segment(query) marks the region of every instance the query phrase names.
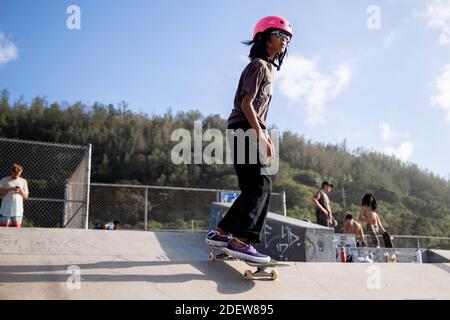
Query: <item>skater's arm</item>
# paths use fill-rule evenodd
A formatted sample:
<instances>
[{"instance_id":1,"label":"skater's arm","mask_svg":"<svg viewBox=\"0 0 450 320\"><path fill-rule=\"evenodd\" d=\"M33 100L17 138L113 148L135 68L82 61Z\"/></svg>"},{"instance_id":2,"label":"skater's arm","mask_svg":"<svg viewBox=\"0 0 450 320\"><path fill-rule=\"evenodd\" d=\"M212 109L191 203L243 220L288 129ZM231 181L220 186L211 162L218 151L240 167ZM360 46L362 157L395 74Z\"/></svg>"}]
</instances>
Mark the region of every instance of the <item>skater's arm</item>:
<instances>
[{"instance_id":1,"label":"skater's arm","mask_svg":"<svg viewBox=\"0 0 450 320\"><path fill-rule=\"evenodd\" d=\"M248 95L245 95L243 99L241 108L245 115L249 123L254 130L258 138L264 135L264 133L257 119L257 117L255 111L253 107L253 100L254 100L252 96L247 94Z\"/></svg>"},{"instance_id":2,"label":"skater's arm","mask_svg":"<svg viewBox=\"0 0 450 320\"><path fill-rule=\"evenodd\" d=\"M21 193L24 199L28 199L29 195L29 192L27 182L28 181L24 180L24 185L22 191L21 189Z\"/></svg>"},{"instance_id":3,"label":"skater's arm","mask_svg":"<svg viewBox=\"0 0 450 320\"><path fill-rule=\"evenodd\" d=\"M311 197L313 198L311 199L314 205L318 208L325 214L328 216L329 216L329 212L323 207L315 197Z\"/></svg>"},{"instance_id":4,"label":"skater's arm","mask_svg":"<svg viewBox=\"0 0 450 320\"><path fill-rule=\"evenodd\" d=\"M382 224L381 225L381 221L378 214L377 213L377 217L376 220L377 218L377 223L381 230L384 232L386 231Z\"/></svg>"},{"instance_id":5,"label":"skater's arm","mask_svg":"<svg viewBox=\"0 0 450 320\"><path fill-rule=\"evenodd\" d=\"M270 159L274 157L274 149L270 139L269 140L265 133L262 129L257 118L255 111L253 107L253 100L254 100L252 96L248 94L244 96L242 103L241 108L247 120L251 126L255 131L257 138L263 140L261 141L268 146L267 151L267 157Z\"/></svg>"},{"instance_id":6,"label":"skater's arm","mask_svg":"<svg viewBox=\"0 0 450 320\"><path fill-rule=\"evenodd\" d=\"M28 192L22 189L20 189L16 192L18 193L24 198L22 199L26 199L24 200L28 199Z\"/></svg>"}]
</instances>

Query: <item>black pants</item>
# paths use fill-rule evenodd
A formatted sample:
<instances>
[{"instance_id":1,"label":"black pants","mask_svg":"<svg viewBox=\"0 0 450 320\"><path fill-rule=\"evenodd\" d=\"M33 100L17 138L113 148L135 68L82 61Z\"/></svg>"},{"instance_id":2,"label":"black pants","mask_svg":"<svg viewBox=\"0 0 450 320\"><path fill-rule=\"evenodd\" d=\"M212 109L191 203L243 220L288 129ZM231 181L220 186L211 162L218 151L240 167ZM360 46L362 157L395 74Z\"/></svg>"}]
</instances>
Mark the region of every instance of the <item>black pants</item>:
<instances>
[{"instance_id":1,"label":"black pants","mask_svg":"<svg viewBox=\"0 0 450 320\"><path fill-rule=\"evenodd\" d=\"M260 172L265 165L261 163L259 156L255 156L257 160L255 164L249 163L249 151L253 152L250 146L248 139L245 144L245 150L238 150L237 138L234 138L233 158L235 163L233 163L238 179L239 187L241 191L239 196L234 202L223 219L218 225L220 228L231 233L235 237L244 238L248 238L250 243L261 243L261 232L264 226L269 207L271 191L271 181L270 176ZM227 129L242 129L245 131L252 127L246 122L237 123L229 125ZM237 163L237 158L238 152L245 152L245 163L241 164Z\"/></svg>"},{"instance_id":2,"label":"black pants","mask_svg":"<svg viewBox=\"0 0 450 320\"><path fill-rule=\"evenodd\" d=\"M323 226L327 227L331 227L330 222L328 219L328 217L322 212L316 212L316 223Z\"/></svg>"}]
</instances>

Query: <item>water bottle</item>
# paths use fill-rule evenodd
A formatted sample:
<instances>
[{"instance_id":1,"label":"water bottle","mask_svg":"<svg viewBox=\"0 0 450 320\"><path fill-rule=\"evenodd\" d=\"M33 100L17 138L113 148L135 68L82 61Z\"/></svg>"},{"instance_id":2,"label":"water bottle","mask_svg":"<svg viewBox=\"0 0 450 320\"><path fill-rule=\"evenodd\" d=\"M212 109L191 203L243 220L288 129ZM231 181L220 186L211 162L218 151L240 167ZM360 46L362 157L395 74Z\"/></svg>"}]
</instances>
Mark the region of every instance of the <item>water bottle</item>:
<instances>
[{"instance_id":1,"label":"water bottle","mask_svg":"<svg viewBox=\"0 0 450 320\"><path fill-rule=\"evenodd\" d=\"M345 263L346 261L346 254L345 249L341 247L340 250L340 252L341 262Z\"/></svg>"}]
</instances>

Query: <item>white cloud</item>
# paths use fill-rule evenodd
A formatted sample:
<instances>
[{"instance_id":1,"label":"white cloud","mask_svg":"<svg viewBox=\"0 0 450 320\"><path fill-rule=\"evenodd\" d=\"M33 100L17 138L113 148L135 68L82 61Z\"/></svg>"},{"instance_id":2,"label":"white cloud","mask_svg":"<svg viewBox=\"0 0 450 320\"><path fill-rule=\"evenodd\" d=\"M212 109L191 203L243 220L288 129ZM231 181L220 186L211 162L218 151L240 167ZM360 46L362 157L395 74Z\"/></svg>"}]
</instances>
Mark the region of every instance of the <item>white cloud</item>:
<instances>
[{"instance_id":1,"label":"white cloud","mask_svg":"<svg viewBox=\"0 0 450 320\"><path fill-rule=\"evenodd\" d=\"M407 141L403 143L402 143L399 148L394 148L388 147L390 148L385 148L383 151L385 154L394 156L399 159L403 161L405 161L409 160L413 152L414 148L413 142Z\"/></svg>"},{"instance_id":2,"label":"white cloud","mask_svg":"<svg viewBox=\"0 0 450 320\"><path fill-rule=\"evenodd\" d=\"M436 95L431 97L431 104L438 107L443 109L446 113L446 121L450 124L450 64L446 64L442 73L433 84L434 89L437 91Z\"/></svg>"},{"instance_id":3,"label":"white cloud","mask_svg":"<svg viewBox=\"0 0 450 320\"><path fill-rule=\"evenodd\" d=\"M429 0L427 6L426 13L428 20L428 26L435 28L440 29L440 34L438 40L438 44L444 45L449 43L450 31L450 0Z\"/></svg>"},{"instance_id":4,"label":"white cloud","mask_svg":"<svg viewBox=\"0 0 450 320\"><path fill-rule=\"evenodd\" d=\"M445 34L441 34L439 37L438 42L439 44L444 45L448 44L449 42L449 37Z\"/></svg>"},{"instance_id":5,"label":"white cloud","mask_svg":"<svg viewBox=\"0 0 450 320\"><path fill-rule=\"evenodd\" d=\"M18 52L16 47L11 41L7 40L2 32L0 32L0 65L5 64L12 60L17 58L18 56Z\"/></svg>"},{"instance_id":6,"label":"white cloud","mask_svg":"<svg viewBox=\"0 0 450 320\"><path fill-rule=\"evenodd\" d=\"M385 122L379 124L381 138L384 142L388 142L392 145L393 143L404 140L403 141L398 148L390 147L386 147L380 151L388 155L392 155L399 159L403 161L409 160L413 152L414 148L413 143L409 140L412 136L408 133L403 133L396 130L389 124Z\"/></svg>"},{"instance_id":7,"label":"white cloud","mask_svg":"<svg viewBox=\"0 0 450 320\"><path fill-rule=\"evenodd\" d=\"M307 123L312 126L325 122L327 111L327 103L331 100L338 96L351 79L351 71L348 65L342 63L336 67L331 75L322 74L319 70L316 61L307 59L301 56L289 56L280 73L278 81L281 94L288 98L293 105L301 105L306 103L307 119Z\"/></svg>"},{"instance_id":8,"label":"white cloud","mask_svg":"<svg viewBox=\"0 0 450 320\"><path fill-rule=\"evenodd\" d=\"M384 123L379 124L379 125L381 132L381 136L383 141L387 141L393 138L394 134L394 133L392 129L389 124L385 123Z\"/></svg>"},{"instance_id":9,"label":"white cloud","mask_svg":"<svg viewBox=\"0 0 450 320\"><path fill-rule=\"evenodd\" d=\"M394 129L393 129L391 125L385 122L383 122L379 124L380 132L382 140L387 142L388 141L399 140L403 139L403 140L412 138L409 132L403 132L403 133Z\"/></svg>"}]
</instances>

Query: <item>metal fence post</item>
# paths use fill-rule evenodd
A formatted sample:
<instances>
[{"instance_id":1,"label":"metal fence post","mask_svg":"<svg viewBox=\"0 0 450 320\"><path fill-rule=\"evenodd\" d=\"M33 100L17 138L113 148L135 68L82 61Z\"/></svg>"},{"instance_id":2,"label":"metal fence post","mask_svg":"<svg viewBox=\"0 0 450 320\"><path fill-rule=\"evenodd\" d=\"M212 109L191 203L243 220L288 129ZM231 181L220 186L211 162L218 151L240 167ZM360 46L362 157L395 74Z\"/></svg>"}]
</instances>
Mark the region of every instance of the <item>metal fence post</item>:
<instances>
[{"instance_id":1,"label":"metal fence post","mask_svg":"<svg viewBox=\"0 0 450 320\"><path fill-rule=\"evenodd\" d=\"M92 144L88 144L87 149L87 158L86 177L86 199L85 203L86 207L85 220L85 226L84 226L86 230L88 229L89 215L89 211L90 185L91 165L92 148Z\"/></svg>"},{"instance_id":2,"label":"metal fence post","mask_svg":"<svg viewBox=\"0 0 450 320\"><path fill-rule=\"evenodd\" d=\"M144 213L144 229L146 232L148 227L147 227L148 209L148 189L146 186L145 189L144 193L145 199L145 203L144 208L145 206Z\"/></svg>"},{"instance_id":3,"label":"metal fence post","mask_svg":"<svg viewBox=\"0 0 450 320\"><path fill-rule=\"evenodd\" d=\"M282 191L282 211L284 216L287 216L286 201L286 196L285 191Z\"/></svg>"},{"instance_id":4,"label":"metal fence post","mask_svg":"<svg viewBox=\"0 0 450 320\"><path fill-rule=\"evenodd\" d=\"M68 179L66 179L64 193L64 208L62 226L60 226L64 228L67 222L68 201L67 203L67 201L69 197L69 186Z\"/></svg>"}]
</instances>

